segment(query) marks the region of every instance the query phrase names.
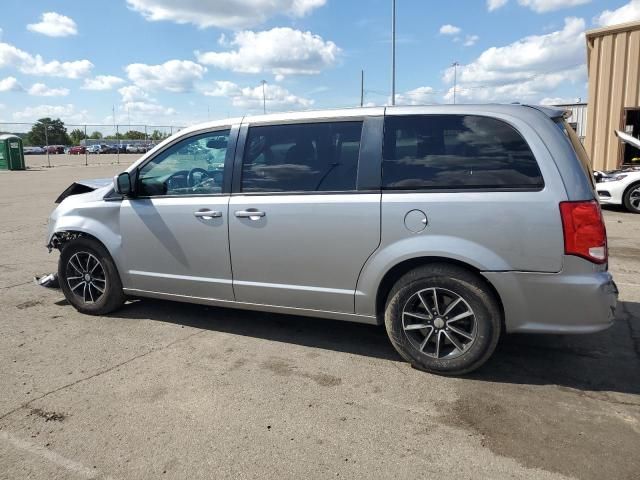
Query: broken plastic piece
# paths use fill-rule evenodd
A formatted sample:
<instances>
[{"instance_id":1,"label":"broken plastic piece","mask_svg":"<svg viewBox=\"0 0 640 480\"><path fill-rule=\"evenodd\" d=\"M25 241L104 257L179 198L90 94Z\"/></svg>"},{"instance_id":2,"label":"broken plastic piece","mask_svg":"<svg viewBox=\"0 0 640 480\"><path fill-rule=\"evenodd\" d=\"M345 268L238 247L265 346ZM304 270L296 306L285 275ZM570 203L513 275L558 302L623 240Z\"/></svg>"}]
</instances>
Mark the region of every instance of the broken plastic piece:
<instances>
[{"instance_id":1,"label":"broken plastic piece","mask_svg":"<svg viewBox=\"0 0 640 480\"><path fill-rule=\"evenodd\" d=\"M57 289L61 287L59 287L58 277L56 273L51 273L38 277L34 277L34 282L38 285L47 288Z\"/></svg>"}]
</instances>

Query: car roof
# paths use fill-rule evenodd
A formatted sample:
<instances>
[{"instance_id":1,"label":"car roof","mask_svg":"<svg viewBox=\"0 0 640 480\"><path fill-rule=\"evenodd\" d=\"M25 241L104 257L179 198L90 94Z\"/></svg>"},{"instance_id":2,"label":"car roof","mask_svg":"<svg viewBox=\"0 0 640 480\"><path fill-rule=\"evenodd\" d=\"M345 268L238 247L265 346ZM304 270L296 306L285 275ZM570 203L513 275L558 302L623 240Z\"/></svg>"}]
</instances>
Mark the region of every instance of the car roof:
<instances>
[{"instance_id":1,"label":"car roof","mask_svg":"<svg viewBox=\"0 0 640 480\"><path fill-rule=\"evenodd\" d=\"M566 115L566 110L547 106L523 104L437 104L435 105L403 106L386 106L362 107L316 110L310 110L243 116L207 122L194 125L180 131L181 135L201 130L228 127L232 125L242 124L267 124L285 122L320 121L324 119L359 119L372 116L394 115L429 114L455 114L480 115L503 114L521 117L539 116L539 112L550 118L560 118Z\"/></svg>"}]
</instances>

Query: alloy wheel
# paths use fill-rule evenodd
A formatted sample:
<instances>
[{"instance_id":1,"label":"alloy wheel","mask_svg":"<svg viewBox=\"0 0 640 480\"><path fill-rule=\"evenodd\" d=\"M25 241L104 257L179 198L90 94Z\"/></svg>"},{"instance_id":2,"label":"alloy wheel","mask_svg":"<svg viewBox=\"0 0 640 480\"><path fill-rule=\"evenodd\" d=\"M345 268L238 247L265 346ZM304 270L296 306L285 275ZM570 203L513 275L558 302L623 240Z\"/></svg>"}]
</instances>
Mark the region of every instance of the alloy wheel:
<instances>
[{"instance_id":1,"label":"alloy wheel","mask_svg":"<svg viewBox=\"0 0 640 480\"><path fill-rule=\"evenodd\" d=\"M458 357L466 352L475 342L477 334L477 320L475 314L470 306L463 297L447 289L434 287L421 290L415 293L407 300L402 311L402 322L404 333L413 347L423 354L436 359L450 359Z\"/></svg>"},{"instance_id":2,"label":"alloy wheel","mask_svg":"<svg viewBox=\"0 0 640 480\"><path fill-rule=\"evenodd\" d=\"M630 192L629 197L629 202L634 209L636 210L640 210L640 186L639 186L637 187L636 187Z\"/></svg>"},{"instance_id":3,"label":"alloy wheel","mask_svg":"<svg viewBox=\"0 0 640 480\"><path fill-rule=\"evenodd\" d=\"M96 256L88 252L77 252L68 259L65 271L66 280L71 292L84 303L89 304L95 303L101 298L105 291L107 283L104 267L96 257Z\"/></svg>"}]
</instances>

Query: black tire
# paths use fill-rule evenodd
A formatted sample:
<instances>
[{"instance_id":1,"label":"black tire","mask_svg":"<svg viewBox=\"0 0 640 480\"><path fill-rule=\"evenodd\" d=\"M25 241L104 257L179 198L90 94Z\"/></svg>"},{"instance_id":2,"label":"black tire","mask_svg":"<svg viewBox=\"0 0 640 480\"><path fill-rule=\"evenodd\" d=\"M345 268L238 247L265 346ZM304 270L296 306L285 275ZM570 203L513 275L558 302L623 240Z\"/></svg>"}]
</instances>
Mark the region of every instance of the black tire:
<instances>
[{"instance_id":1,"label":"black tire","mask_svg":"<svg viewBox=\"0 0 640 480\"><path fill-rule=\"evenodd\" d=\"M447 264L432 264L412 270L398 280L388 295L385 311L385 326L391 342L400 355L418 369L442 375L461 375L475 370L487 361L494 351L500 337L502 326L501 312L494 294L482 278L463 268ZM452 303L456 303L445 321L443 313ZM453 333L452 329L469 335L471 339ZM422 329L409 329L418 325L429 325ZM413 308L422 309L429 314L422 314ZM423 315L419 321L411 313ZM433 296L439 304L434 309ZM459 296L463 301L454 302ZM409 314L402 314L406 307ZM433 316L437 307L439 314ZM436 359L435 354L443 355ZM439 346L434 345L437 338ZM466 315L460 320L454 319ZM420 350L421 345L426 353ZM423 298L428 294L431 298Z\"/></svg>"},{"instance_id":2,"label":"black tire","mask_svg":"<svg viewBox=\"0 0 640 480\"><path fill-rule=\"evenodd\" d=\"M628 211L633 213L640 214L640 203L637 207L633 205L632 200L636 201L637 196L640 195L640 182L636 182L628 187L623 196L623 202L624 206Z\"/></svg>"},{"instance_id":3,"label":"black tire","mask_svg":"<svg viewBox=\"0 0 640 480\"><path fill-rule=\"evenodd\" d=\"M116 267L109 253L98 241L85 237L80 237L67 243L62 248L58 266L58 275L61 288L68 302L76 308L79 312L91 315L102 315L112 312L121 307L125 300L121 281ZM91 260L89 254L101 264L90 275L92 288L84 280L84 275L95 266L95 260ZM84 285L79 285L73 292L72 287L76 287L78 274L88 288L88 294ZM85 258L88 263L89 269L85 267ZM101 294L98 288L105 290ZM82 290L83 296L79 295ZM83 300L84 296L88 301ZM83 272L78 272L79 268Z\"/></svg>"}]
</instances>

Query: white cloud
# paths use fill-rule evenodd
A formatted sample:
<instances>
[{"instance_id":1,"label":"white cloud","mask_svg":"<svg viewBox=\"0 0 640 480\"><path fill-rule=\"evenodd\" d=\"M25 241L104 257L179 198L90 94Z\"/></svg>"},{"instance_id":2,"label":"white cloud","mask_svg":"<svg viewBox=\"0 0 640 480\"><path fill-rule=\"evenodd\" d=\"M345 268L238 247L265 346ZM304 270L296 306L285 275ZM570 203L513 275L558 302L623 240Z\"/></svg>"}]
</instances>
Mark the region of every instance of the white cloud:
<instances>
[{"instance_id":1,"label":"white cloud","mask_svg":"<svg viewBox=\"0 0 640 480\"><path fill-rule=\"evenodd\" d=\"M121 84L125 82L125 80L119 77L110 75L98 75L94 78L89 78L85 79L82 89L89 90L99 91L110 90Z\"/></svg>"},{"instance_id":2,"label":"white cloud","mask_svg":"<svg viewBox=\"0 0 640 480\"><path fill-rule=\"evenodd\" d=\"M28 30L52 37L63 37L77 35L77 26L74 20L64 15L59 14L55 12L44 12L41 17L41 22L27 25Z\"/></svg>"},{"instance_id":3,"label":"white cloud","mask_svg":"<svg viewBox=\"0 0 640 480\"><path fill-rule=\"evenodd\" d=\"M10 76L0 80L0 92L19 91L23 91L24 89L15 77Z\"/></svg>"},{"instance_id":4,"label":"white cloud","mask_svg":"<svg viewBox=\"0 0 640 480\"><path fill-rule=\"evenodd\" d=\"M458 68L458 81L457 98L466 101L535 101L548 95L552 90L565 83L583 81L586 77L586 70L584 66L584 37L585 21L578 18L567 18L563 29L543 35L530 36L502 47L492 47L486 50L473 62ZM449 84L453 84L454 68L448 68L442 79ZM453 88L444 97L448 100L453 98Z\"/></svg>"},{"instance_id":5,"label":"white cloud","mask_svg":"<svg viewBox=\"0 0 640 480\"><path fill-rule=\"evenodd\" d=\"M194 82L202 78L207 69L192 61L176 60L171 60L159 65L150 65L138 63L128 65L126 68L127 75L132 82L142 88L152 90L164 90L174 92L186 92L192 90Z\"/></svg>"},{"instance_id":6,"label":"white cloud","mask_svg":"<svg viewBox=\"0 0 640 480\"><path fill-rule=\"evenodd\" d=\"M498 9L504 6L508 3L508 0L487 0L487 7L489 11L493 11Z\"/></svg>"},{"instance_id":7,"label":"white cloud","mask_svg":"<svg viewBox=\"0 0 640 480\"><path fill-rule=\"evenodd\" d=\"M123 104L123 110L130 114L136 115L138 120L142 119L157 118L159 116L172 116L177 113L175 109L166 107L154 102L135 101L133 102L127 102Z\"/></svg>"},{"instance_id":8,"label":"white cloud","mask_svg":"<svg viewBox=\"0 0 640 480\"><path fill-rule=\"evenodd\" d=\"M152 122L156 121L161 117L171 117L175 116L177 112L174 108L166 107L158 103L158 101L137 85L128 85L118 89L118 93L121 95L122 103L120 107L120 112L126 112L129 118L133 117L136 122Z\"/></svg>"},{"instance_id":9,"label":"white cloud","mask_svg":"<svg viewBox=\"0 0 640 480\"><path fill-rule=\"evenodd\" d=\"M569 8L589 3L592 1L590 0L518 0L518 3L522 6L529 8L537 13L544 13L565 8Z\"/></svg>"},{"instance_id":10,"label":"white cloud","mask_svg":"<svg viewBox=\"0 0 640 480\"><path fill-rule=\"evenodd\" d=\"M250 31L242 31L235 33L233 40L226 40L228 44L237 47L233 50L225 52L195 52L198 62L220 68L243 73L255 73L268 72L278 76L297 74L317 74L322 70L336 64L341 51L336 44L310 32L304 32L286 27L280 27L265 31L256 32Z\"/></svg>"},{"instance_id":11,"label":"white cloud","mask_svg":"<svg viewBox=\"0 0 640 480\"><path fill-rule=\"evenodd\" d=\"M129 7L141 13L148 21L171 21L181 24L190 23L202 28L214 27L225 28L241 28L261 24L271 17L277 15L284 14L295 17L301 17L306 15L316 8L323 6L327 0L127 0Z\"/></svg>"},{"instance_id":12,"label":"white cloud","mask_svg":"<svg viewBox=\"0 0 640 480\"><path fill-rule=\"evenodd\" d=\"M566 97L544 97L540 102L541 105L559 105L577 103L580 99L573 97L570 98Z\"/></svg>"},{"instance_id":13,"label":"white cloud","mask_svg":"<svg viewBox=\"0 0 640 480\"><path fill-rule=\"evenodd\" d=\"M94 66L89 60L82 60L63 62L55 60L46 63L40 55L33 55L14 46L9 44L0 42L0 68L13 67L26 74L45 76L61 77L75 79L87 75Z\"/></svg>"},{"instance_id":14,"label":"white cloud","mask_svg":"<svg viewBox=\"0 0 640 480\"><path fill-rule=\"evenodd\" d=\"M62 96L66 96L70 93L69 89L65 88L49 88L46 84L42 83L34 83L28 90L29 95L36 96L55 97Z\"/></svg>"},{"instance_id":15,"label":"white cloud","mask_svg":"<svg viewBox=\"0 0 640 480\"><path fill-rule=\"evenodd\" d=\"M435 90L431 87L419 87L401 94L396 94L396 105L420 105L436 103L435 98Z\"/></svg>"},{"instance_id":16,"label":"white cloud","mask_svg":"<svg viewBox=\"0 0 640 480\"><path fill-rule=\"evenodd\" d=\"M463 43L463 46L468 47L475 45L479 39L479 35L467 35Z\"/></svg>"},{"instance_id":17,"label":"white cloud","mask_svg":"<svg viewBox=\"0 0 640 480\"><path fill-rule=\"evenodd\" d=\"M630 2L615 10L605 10L594 20L596 24L603 27L606 26L640 20L640 0L631 0Z\"/></svg>"},{"instance_id":18,"label":"white cloud","mask_svg":"<svg viewBox=\"0 0 640 480\"><path fill-rule=\"evenodd\" d=\"M117 90L122 95L122 101L126 103L128 102L143 101L149 100L149 95L144 90L137 86L133 85L128 85Z\"/></svg>"},{"instance_id":19,"label":"white cloud","mask_svg":"<svg viewBox=\"0 0 640 480\"><path fill-rule=\"evenodd\" d=\"M86 110L77 111L73 104L68 104L64 105L42 105L31 107L26 107L24 110L13 112L13 119L17 121L27 121L32 122L45 117L58 118L62 119L65 123L79 123L86 122L88 116Z\"/></svg>"},{"instance_id":20,"label":"white cloud","mask_svg":"<svg viewBox=\"0 0 640 480\"><path fill-rule=\"evenodd\" d=\"M442 35L456 35L460 33L462 29L458 27L450 24L445 24L440 27L439 32Z\"/></svg>"},{"instance_id":21,"label":"white cloud","mask_svg":"<svg viewBox=\"0 0 640 480\"><path fill-rule=\"evenodd\" d=\"M206 89L202 92L204 95L218 97L227 97L231 99L233 106L249 110L261 110L263 106L263 88L261 84L255 87L241 87L232 82L226 81L216 81L211 89ZM314 104L313 100L297 96L287 90L279 85L274 85L266 84L264 88L267 109L271 111L275 110L309 108Z\"/></svg>"}]
</instances>

